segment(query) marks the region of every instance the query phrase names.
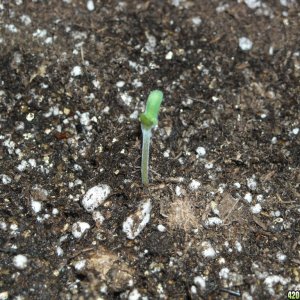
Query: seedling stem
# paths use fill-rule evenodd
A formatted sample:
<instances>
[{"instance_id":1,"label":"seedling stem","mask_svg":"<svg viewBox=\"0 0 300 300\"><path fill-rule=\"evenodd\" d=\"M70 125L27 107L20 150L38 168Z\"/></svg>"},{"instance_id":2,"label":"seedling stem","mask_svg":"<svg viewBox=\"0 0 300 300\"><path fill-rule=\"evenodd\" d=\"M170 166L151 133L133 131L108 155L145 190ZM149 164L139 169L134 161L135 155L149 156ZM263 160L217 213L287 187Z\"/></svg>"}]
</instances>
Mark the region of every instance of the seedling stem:
<instances>
[{"instance_id":1,"label":"seedling stem","mask_svg":"<svg viewBox=\"0 0 300 300\"><path fill-rule=\"evenodd\" d=\"M143 125L141 126L142 130L143 137L142 152L142 164L141 168L142 176L142 182L144 185L148 185L149 183L148 175L149 169L149 160L150 144L152 133L150 128L150 130L146 128Z\"/></svg>"},{"instance_id":2,"label":"seedling stem","mask_svg":"<svg viewBox=\"0 0 300 300\"><path fill-rule=\"evenodd\" d=\"M149 174L149 157L150 145L152 133L152 128L158 124L158 115L161 103L163 99L163 93L158 90L153 90L150 94L147 100L145 112L140 115L140 119L143 138L142 151L142 158L141 169L142 183L147 186L149 183L148 172Z\"/></svg>"}]
</instances>

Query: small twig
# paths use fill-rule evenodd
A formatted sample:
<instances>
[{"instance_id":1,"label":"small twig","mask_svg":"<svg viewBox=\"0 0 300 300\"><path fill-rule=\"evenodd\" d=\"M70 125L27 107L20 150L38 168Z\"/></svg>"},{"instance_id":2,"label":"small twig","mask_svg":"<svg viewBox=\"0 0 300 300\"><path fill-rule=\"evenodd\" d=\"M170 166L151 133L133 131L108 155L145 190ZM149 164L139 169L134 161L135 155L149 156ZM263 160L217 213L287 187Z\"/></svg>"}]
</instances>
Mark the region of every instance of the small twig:
<instances>
[{"instance_id":1,"label":"small twig","mask_svg":"<svg viewBox=\"0 0 300 300\"><path fill-rule=\"evenodd\" d=\"M239 201L239 200L238 198L232 207L228 212L226 216L223 221L224 223L225 221L231 214L235 208L235 207Z\"/></svg>"},{"instance_id":2,"label":"small twig","mask_svg":"<svg viewBox=\"0 0 300 300\"><path fill-rule=\"evenodd\" d=\"M187 97L194 101L199 102L206 104L210 106L214 106L214 105L206 101L199 99L190 97L190 96Z\"/></svg>"},{"instance_id":3,"label":"small twig","mask_svg":"<svg viewBox=\"0 0 300 300\"><path fill-rule=\"evenodd\" d=\"M84 51L82 45L80 49L81 51L81 56L82 62L84 65Z\"/></svg>"},{"instance_id":4,"label":"small twig","mask_svg":"<svg viewBox=\"0 0 300 300\"><path fill-rule=\"evenodd\" d=\"M180 177L170 177L163 180L163 181L167 183L174 183L179 184L177 183L182 183L184 182L184 178Z\"/></svg>"},{"instance_id":5,"label":"small twig","mask_svg":"<svg viewBox=\"0 0 300 300\"><path fill-rule=\"evenodd\" d=\"M171 159L175 160L177 159L182 155L182 151L181 151L173 158Z\"/></svg>"},{"instance_id":6,"label":"small twig","mask_svg":"<svg viewBox=\"0 0 300 300\"><path fill-rule=\"evenodd\" d=\"M294 264L295 263L300 265L300 260L298 259L293 259L291 260Z\"/></svg>"},{"instance_id":7,"label":"small twig","mask_svg":"<svg viewBox=\"0 0 300 300\"><path fill-rule=\"evenodd\" d=\"M95 248L89 247L91 248L86 248L81 250L78 252L74 254L70 257L69 256L69 260L71 260L80 255L83 253L93 251L91 250L95 250Z\"/></svg>"},{"instance_id":8,"label":"small twig","mask_svg":"<svg viewBox=\"0 0 300 300\"><path fill-rule=\"evenodd\" d=\"M282 203L287 204L295 203L297 201L283 201L278 193L277 192L276 196L278 200Z\"/></svg>"},{"instance_id":9,"label":"small twig","mask_svg":"<svg viewBox=\"0 0 300 300\"><path fill-rule=\"evenodd\" d=\"M16 249L11 248L7 249L4 248L0 248L0 252L5 253L14 254L18 253L18 250Z\"/></svg>"},{"instance_id":10,"label":"small twig","mask_svg":"<svg viewBox=\"0 0 300 300\"><path fill-rule=\"evenodd\" d=\"M220 288L220 291L225 292L233 296L241 297L241 295L240 291L233 291L226 288Z\"/></svg>"}]
</instances>

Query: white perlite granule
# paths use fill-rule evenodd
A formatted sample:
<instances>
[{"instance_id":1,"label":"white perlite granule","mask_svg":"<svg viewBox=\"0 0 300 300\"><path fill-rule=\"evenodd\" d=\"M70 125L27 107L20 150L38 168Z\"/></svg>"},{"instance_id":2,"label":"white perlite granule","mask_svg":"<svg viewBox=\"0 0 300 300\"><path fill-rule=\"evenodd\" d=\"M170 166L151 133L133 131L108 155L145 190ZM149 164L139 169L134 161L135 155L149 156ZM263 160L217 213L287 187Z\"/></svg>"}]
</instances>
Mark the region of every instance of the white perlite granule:
<instances>
[{"instance_id":1,"label":"white perlite granule","mask_svg":"<svg viewBox=\"0 0 300 300\"><path fill-rule=\"evenodd\" d=\"M71 76L76 77L76 76L80 76L82 73L81 67L80 66L76 66L72 69L71 74Z\"/></svg>"},{"instance_id":2,"label":"white perlite granule","mask_svg":"<svg viewBox=\"0 0 300 300\"><path fill-rule=\"evenodd\" d=\"M109 195L111 191L111 187L105 184L100 184L89 189L84 196L82 200L82 204L86 211L91 212L92 212L106 200Z\"/></svg>"},{"instance_id":3,"label":"white perlite granule","mask_svg":"<svg viewBox=\"0 0 300 300\"><path fill-rule=\"evenodd\" d=\"M89 229L90 229L90 225L88 223L79 221L75 223L72 226L72 233L74 237L79 239L80 238L81 238L84 233Z\"/></svg>"},{"instance_id":4,"label":"white perlite granule","mask_svg":"<svg viewBox=\"0 0 300 300\"><path fill-rule=\"evenodd\" d=\"M252 50L251 49L253 45L253 42L249 39L245 37L241 37L240 39L239 37L239 48L240 46L241 50L246 51Z\"/></svg>"},{"instance_id":5,"label":"white perlite granule","mask_svg":"<svg viewBox=\"0 0 300 300\"><path fill-rule=\"evenodd\" d=\"M28 263L28 260L26 256L21 254L17 255L13 258L13 263L16 268L22 270L26 268Z\"/></svg>"},{"instance_id":6,"label":"white perlite granule","mask_svg":"<svg viewBox=\"0 0 300 300\"><path fill-rule=\"evenodd\" d=\"M133 239L138 236L145 227L150 220L150 215L152 207L150 198L141 204L135 213L131 214L123 223L123 231L126 235L128 239Z\"/></svg>"}]
</instances>

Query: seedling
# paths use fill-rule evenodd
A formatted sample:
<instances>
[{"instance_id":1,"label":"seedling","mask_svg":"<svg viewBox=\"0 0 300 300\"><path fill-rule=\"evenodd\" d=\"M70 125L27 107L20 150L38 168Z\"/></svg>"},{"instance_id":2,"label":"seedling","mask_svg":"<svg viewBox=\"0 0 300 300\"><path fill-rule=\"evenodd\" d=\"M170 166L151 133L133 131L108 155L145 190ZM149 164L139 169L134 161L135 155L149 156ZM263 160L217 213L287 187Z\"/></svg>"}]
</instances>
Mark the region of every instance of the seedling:
<instances>
[{"instance_id":1,"label":"seedling","mask_svg":"<svg viewBox=\"0 0 300 300\"><path fill-rule=\"evenodd\" d=\"M139 119L141 123L142 135L143 135L142 154L141 170L142 182L145 186L149 184L148 171L149 173L149 155L150 145L152 133L152 128L158 124L158 115L161 103L163 99L163 93L159 90L155 90L150 93L147 100L145 112L140 115Z\"/></svg>"}]
</instances>

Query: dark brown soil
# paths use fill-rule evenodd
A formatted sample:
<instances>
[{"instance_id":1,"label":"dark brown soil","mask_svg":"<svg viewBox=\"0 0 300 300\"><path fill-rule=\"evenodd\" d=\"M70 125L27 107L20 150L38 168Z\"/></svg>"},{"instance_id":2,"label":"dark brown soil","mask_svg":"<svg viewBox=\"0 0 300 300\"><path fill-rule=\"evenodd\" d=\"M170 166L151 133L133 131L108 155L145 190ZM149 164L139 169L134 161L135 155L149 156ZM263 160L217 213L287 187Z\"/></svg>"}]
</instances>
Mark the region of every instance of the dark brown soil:
<instances>
[{"instance_id":1,"label":"dark brown soil","mask_svg":"<svg viewBox=\"0 0 300 300\"><path fill-rule=\"evenodd\" d=\"M300 6L297 0L243 1L187 1L183 0L145 1L13 0L0 2L0 295L0 299L239 299L285 299L289 290L300 290L300 187L300 117ZM150 183L148 188L142 186L140 174L141 148L141 131L137 116L143 110L149 91L161 88L165 97L159 118L159 126L152 134ZM107 184L111 190L107 199L92 212L87 212L81 201L90 188ZM122 229L129 215L137 228L141 221L141 204L150 199L152 207L150 222L131 240ZM84 234L77 236L75 230L81 226L87 226ZM243 36L254 44L241 44Z\"/></svg>"}]
</instances>

